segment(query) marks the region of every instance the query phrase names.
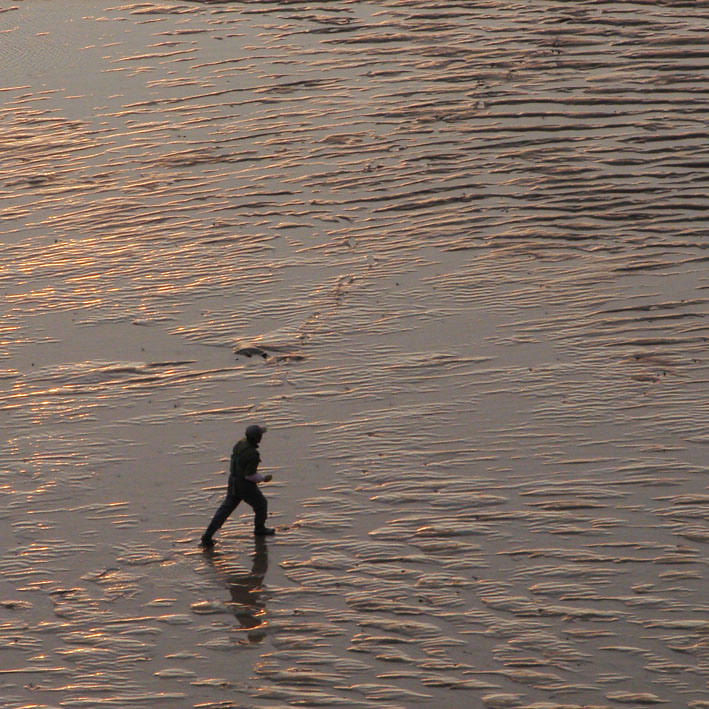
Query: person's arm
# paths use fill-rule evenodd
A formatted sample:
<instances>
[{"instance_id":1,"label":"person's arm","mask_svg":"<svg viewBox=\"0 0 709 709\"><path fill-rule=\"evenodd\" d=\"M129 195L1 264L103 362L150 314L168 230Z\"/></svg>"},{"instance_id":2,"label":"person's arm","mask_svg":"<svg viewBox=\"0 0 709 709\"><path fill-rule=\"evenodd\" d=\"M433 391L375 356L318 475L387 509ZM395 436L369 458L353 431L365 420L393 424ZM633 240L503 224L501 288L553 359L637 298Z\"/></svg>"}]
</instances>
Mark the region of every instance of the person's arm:
<instances>
[{"instance_id":1,"label":"person's arm","mask_svg":"<svg viewBox=\"0 0 709 709\"><path fill-rule=\"evenodd\" d=\"M257 451L254 455L248 457L243 466L245 479L254 483L269 482L272 478L271 474L265 476L256 471L260 462L260 456Z\"/></svg>"},{"instance_id":2,"label":"person's arm","mask_svg":"<svg viewBox=\"0 0 709 709\"><path fill-rule=\"evenodd\" d=\"M245 476L245 479L251 482L258 483L263 482L267 479L263 475L257 472L250 475Z\"/></svg>"}]
</instances>

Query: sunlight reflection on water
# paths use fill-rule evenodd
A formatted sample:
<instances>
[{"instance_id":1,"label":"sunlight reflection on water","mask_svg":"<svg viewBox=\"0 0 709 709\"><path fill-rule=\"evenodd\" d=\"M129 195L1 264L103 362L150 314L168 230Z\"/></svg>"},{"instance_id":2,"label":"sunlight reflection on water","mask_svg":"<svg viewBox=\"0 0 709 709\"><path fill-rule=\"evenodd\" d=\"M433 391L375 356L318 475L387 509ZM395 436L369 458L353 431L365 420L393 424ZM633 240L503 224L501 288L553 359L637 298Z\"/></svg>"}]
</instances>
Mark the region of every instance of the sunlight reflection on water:
<instances>
[{"instance_id":1,"label":"sunlight reflection on water","mask_svg":"<svg viewBox=\"0 0 709 709\"><path fill-rule=\"evenodd\" d=\"M448 706L452 702L489 707L704 706L708 702L705 604L706 482L706 102L705 4L408 2L101 4L93 9L65 0L0 11L3 67L0 287L6 303L0 330L1 523L7 544L0 558L0 642L5 649L0 681L7 706L268 706ZM204 556L195 544L223 490L228 452L253 418L270 425L262 447L276 538L254 547L247 509L227 522L213 556Z\"/></svg>"}]
</instances>

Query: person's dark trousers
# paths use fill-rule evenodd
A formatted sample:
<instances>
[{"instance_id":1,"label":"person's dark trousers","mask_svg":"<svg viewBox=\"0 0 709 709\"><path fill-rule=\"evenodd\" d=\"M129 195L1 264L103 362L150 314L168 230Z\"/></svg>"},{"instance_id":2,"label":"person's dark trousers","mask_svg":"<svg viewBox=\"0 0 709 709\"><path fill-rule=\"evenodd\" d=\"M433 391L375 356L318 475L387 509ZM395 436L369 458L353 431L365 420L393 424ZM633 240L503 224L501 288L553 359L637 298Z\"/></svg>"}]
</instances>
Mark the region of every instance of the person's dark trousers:
<instances>
[{"instance_id":1,"label":"person's dark trousers","mask_svg":"<svg viewBox=\"0 0 709 709\"><path fill-rule=\"evenodd\" d=\"M254 511L254 528L258 530L264 528L267 515L267 500L256 483L230 475L226 497L215 513L203 536L203 539L211 539L212 535L220 528L242 500L251 506Z\"/></svg>"}]
</instances>

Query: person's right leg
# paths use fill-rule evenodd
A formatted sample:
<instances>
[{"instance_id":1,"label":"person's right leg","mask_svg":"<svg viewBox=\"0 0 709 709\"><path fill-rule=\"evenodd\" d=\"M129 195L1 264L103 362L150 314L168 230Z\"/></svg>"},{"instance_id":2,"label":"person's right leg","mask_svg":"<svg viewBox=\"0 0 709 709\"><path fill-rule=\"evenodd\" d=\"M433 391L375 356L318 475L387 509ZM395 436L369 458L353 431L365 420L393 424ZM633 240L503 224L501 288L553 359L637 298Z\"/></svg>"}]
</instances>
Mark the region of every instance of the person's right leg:
<instances>
[{"instance_id":1,"label":"person's right leg","mask_svg":"<svg viewBox=\"0 0 709 709\"><path fill-rule=\"evenodd\" d=\"M230 479L226 496L223 502L215 513L210 523L201 538L201 543L205 546L212 546L214 542L212 538L214 533L223 525L226 520L239 504L240 500L234 481Z\"/></svg>"},{"instance_id":2,"label":"person's right leg","mask_svg":"<svg viewBox=\"0 0 709 709\"><path fill-rule=\"evenodd\" d=\"M266 499L256 483L244 480L239 482L238 487L238 493L240 497L251 506L254 511L254 534L260 536L275 534L275 530L264 525L267 518L268 504Z\"/></svg>"}]
</instances>

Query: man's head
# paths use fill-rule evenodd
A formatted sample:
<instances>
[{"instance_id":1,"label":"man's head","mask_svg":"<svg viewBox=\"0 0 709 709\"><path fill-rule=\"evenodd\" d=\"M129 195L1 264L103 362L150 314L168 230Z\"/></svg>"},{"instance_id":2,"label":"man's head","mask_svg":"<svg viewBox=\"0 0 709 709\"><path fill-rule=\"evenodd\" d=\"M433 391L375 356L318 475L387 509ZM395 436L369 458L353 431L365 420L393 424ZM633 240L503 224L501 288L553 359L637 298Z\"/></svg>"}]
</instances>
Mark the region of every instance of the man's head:
<instances>
[{"instance_id":1,"label":"man's head","mask_svg":"<svg viewBox=\"0 0 709 709\"><path fill-rule=\"evenodd\" d=\"M263 426L253 424L248 426L247 427L245 433L247 439L252 443L256 445L261 441L262 435L266 432L267 428Z\"/></svg>"}]
</instances>

